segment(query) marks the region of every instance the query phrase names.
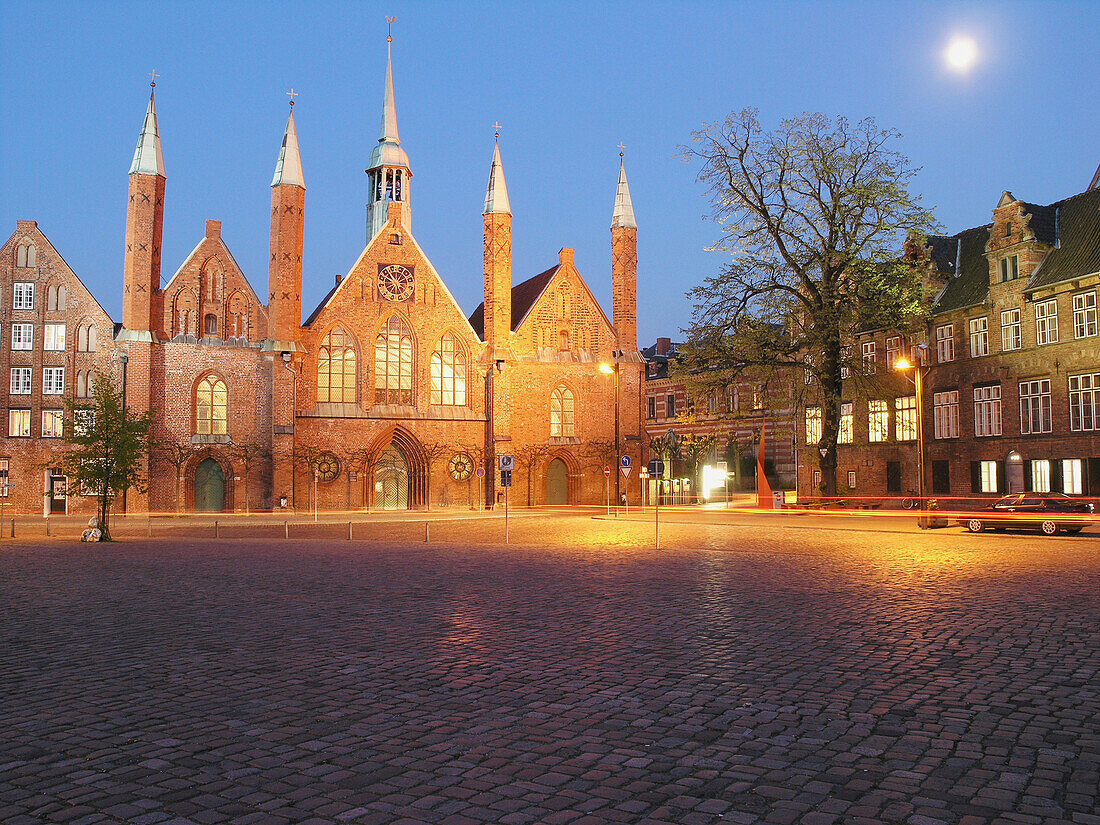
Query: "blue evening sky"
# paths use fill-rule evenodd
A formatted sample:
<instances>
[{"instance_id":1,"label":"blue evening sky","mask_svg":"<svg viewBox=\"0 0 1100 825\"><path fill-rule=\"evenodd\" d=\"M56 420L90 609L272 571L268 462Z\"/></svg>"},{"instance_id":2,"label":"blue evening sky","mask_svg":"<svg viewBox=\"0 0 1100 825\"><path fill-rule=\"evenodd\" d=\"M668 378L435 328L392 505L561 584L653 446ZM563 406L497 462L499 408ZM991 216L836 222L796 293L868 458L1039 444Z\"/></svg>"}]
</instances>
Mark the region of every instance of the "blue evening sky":
<instances>
[{"instance_id":1,"label":"blue evening sky","mask_svg":"<svg viewBox=\"0 0 1100 825\"><path fill-rule=\"evenodd\" d=\"M922 170L915 187L950 232L985 223L1003 188L1032 202L1047 203L1083 191L1100 162L1100 13L1092 2L560 2L58 3L0 0L0 72L7 101L0 131L0 236L7 238L17 219L34 219L110 313L120 321L127 174L147 102L149 71L158 71L157 102L167 178L162 284L202 236L205 218L222 219L223 236L258 293L266 296L270 183L287 114L287 89L299 90L295 113L307 186L303 307L307 315L365 246L366 160L377 139L384 81L386 15L394 16L394 68L399 127L412 167L413 232L467 315L482 299L481 211L492 152L492 122L502 123L501 149L513 213L515 283L556 263L559 247L575 246L577 265L610 315L609 229L622 140L639 232L639 337L643 346L660 335L678 338L691 317L684 291L719 269L723 256L703 250L718 235L693 168L676 157L692 130L742 107L758 106L765 126L805 110L875 119L904 133L900 148ZM974 37L981 55L968 76L946 70L941 52L957 31Z\"/></svg>"}]
</instances>

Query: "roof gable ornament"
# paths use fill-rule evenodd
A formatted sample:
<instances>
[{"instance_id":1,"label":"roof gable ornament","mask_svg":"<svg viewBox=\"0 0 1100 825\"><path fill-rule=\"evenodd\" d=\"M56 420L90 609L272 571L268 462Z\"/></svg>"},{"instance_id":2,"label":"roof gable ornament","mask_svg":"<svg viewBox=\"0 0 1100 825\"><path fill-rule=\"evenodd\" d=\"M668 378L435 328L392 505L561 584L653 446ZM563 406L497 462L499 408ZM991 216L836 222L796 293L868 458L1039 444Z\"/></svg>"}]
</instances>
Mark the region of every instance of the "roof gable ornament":
<instances>
[{"instance_id":1,"label":"roof gable ornament","mask_svg":"<svg viewBox=\"0 0 1100 825\"><path fill-rule=\"evenodd\" d=\"M1000 208L1017 201L1010 191L1004 190L1000 199L999 200L996 208Z\"/></svg>"}]
</instances>

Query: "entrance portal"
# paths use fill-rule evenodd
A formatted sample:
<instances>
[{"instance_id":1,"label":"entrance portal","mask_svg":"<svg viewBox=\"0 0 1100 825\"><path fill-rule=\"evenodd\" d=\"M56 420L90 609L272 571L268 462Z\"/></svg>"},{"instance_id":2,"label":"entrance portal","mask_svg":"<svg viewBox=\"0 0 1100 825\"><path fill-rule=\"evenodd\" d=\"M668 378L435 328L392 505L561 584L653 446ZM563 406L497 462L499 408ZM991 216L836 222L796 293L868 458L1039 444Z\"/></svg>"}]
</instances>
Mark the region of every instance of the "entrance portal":
<instances>
[{"instance_id":1,"label":"entrance portal","mask_svg":"<svg viewBox=\"0 0 1100 825\"><path fill-rule=\"evenodd\" d=\"M374 480L376 504L382 509L389 510L409 509L409 482L407 461L399 448L391 445L382 455L376 467Z\"/></svg>"},{"instance_id":2,"label":"entrance portal","mask_svg":"<svg viewBox=\"0 0 1100 825\"><path fill-rule=\"evenodd\" d=\"M216 512L225 510L225 478L220 464L212 458L207 458L198 465L195 472L194 490L195 510L205 512Z\"/></svg>"},{"instance_id":3,"label":"entrance portal","mask_svg":"<svg viewBox=\"0 0 1100 825\"><path fill-rule=\"evenodd\" d=\"M547 493L546 500L547 504L568 504L568 474L565 462L559 458L555 458L550 463L547 470Z\"/></svg>"},{"instance_id":4,"label":"entrance portal","mask_svg":"<svg viewBox=\"0 0 1100 825\"><path fill-rule=\"evenodd\" d=\"M67 484L67 478L60 474L60 470L55 469L51 469L49 479L49 512L52 514L64 514L66 510Z\"/></svg>"}]
</instances>

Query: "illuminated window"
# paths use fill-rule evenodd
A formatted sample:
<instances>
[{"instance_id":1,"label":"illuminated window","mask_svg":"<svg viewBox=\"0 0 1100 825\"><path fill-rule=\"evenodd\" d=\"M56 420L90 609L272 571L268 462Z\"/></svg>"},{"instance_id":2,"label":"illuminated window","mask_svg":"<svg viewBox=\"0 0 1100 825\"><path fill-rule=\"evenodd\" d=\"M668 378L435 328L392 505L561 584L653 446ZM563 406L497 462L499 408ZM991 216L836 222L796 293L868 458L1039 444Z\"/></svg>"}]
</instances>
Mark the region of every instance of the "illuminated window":
<instances>
[{"instance_id":1,"label":"illuminated window","mask_svg":"<svg viewBox=\"0 0 1100 825\"><path fill-rule=\"evenodd\" d=\"M853 443L853 427L854 423L853 408L853 404L849 402L840 404L840 415L838 437L838 444L849 444Z\"/></svg>"},{"instance_id":2,"label":"illuminated window","mask_svg":"<svg viewBox=\"0 0 1100 825\"><path fill-rule=\"evenodd\" d=\"M0 461L0 497L8 497L10 464L10 459L3 457Z\"/></svg>"},{"instance_id":3,"label":"illuminated window","mask_svg":"<svg viewBox=\"0 0 1100 825\"><path fill-rule=\"evenodd\" d=\"M431 376L430 405L466 406L466 359L452 333L447 333L441 339L440 348L431 355Z\"/></svg>"},{"instance_id":4,"label":"illuminated window","mask_svg":"<svg viewBox=\"0 0 1100 825\"><path fill-rule=\"evenodd\" d=\"M413 341L411 333L399 317L395 315L386 322L376 338L375 353L375 402L381 404L392 404L413 405Z\"/></svg>"},{"instance_id":5,"label":"illuminated window","mask_svg":"<svg viewBox=\"0 0 1100 825\"><path fill-rule=\"evenodd\" d=\"M1080 459L1062 459L1062 492L1073 495L1080 495L1083 491L1083 461Z\"/></svg>"},{"instance_id":6,"label":"illuminated window","mask_svg":"<svg viewBox=\"0 0 1100 825\"><path fill-rule=\"evenodd\" d=\"M63 421L64 415L62 410L42 410L42 437L61 437L63 434Z\"/></svg>"},{"instance_id":7,"label":"illuminated window","mask_svg":"<svg viewBox=\"0 0 1100 825\"><path fill-rule=\"evenodd\" d=\"M570 437L574 435L574 400L572 392L564 386L559 386L551 393L550 408L550 437Z\"/></svg>"},{"instance_id":8,"label":"illuminated window","mask_svg":"<svg viewBox=\"0 0 1100 825\"><path fill-rule=\"evenodd\" d=\"M1051 492L1051 461L1044 459L1040 460L1033 460L1030 462L1031 472L1031 490L1035 492Z\"/></svg>"},{"instance_id":9,"label":"illuminated window","mask_svg":"<svg viewBox=\"0 0 1100 825\"><path fill-rule=\"evenodd\" d=\"M886 400L869 400L868 405L869 442L875 443L888 441L889 433L888 408Z\"/></svg>"},{"instance_id":10,"label":"illuminated window","mask_svg":"<svg viewBox=\"0 0 1100 825\"><path fill-rule=\"evenodd\" d=\"M910 441L916 439L917 431L917 411L915 395L895 398L895 436L897 441Z\"/></svg>"},{"instance_id":11,"label":"illuminated window","mask_svg":"<svg viewBox=\"0 0 1100 825\"><path fill-rule=\"evenodd\" d=\"M806 407L805 414L806 440L806 445L815 445L819 444L822 434L822 410L820 406Z\"/></svg>"},{"instance_id":12,"label":"illuminated window","mask_svg":"<svg viewBox=\"0 0 1100 825\"><path fill-rule=\"evenodd\" d=\"M998 490L997 477L997 461L982 461L977 463L979 464L979 491L983 493L996 493Z\"/></svg>"},{"instance_id":13,"label":"illuminated window","mask_svg":"<svg viewBox=\"0 0 1100 825\"><path fill-rule=\"evenodd\" d=\"M356 399L357 369L356 353L351 338L345 334L341 327L335 327L326 336L319 350L318 365L317 398L318 402L354 403Z\"/></svg>"},{"instance_id":14,"label":"illuminated window","mask_svg":"<svg viewBox=\"0 0 1100 825\"><path fill-rule=\"evenodd\" d=\"M44 328L43 349L49 351L64 351L66 344L66 324L45 324Z\"/></svg>"},{"instance_id":15,"label":"illuminated window","mask_svg":"<svg viewBox=\"0 0 1100 825\"><path fill-rule=\"evenodd\" d=\"M899 335L886 338L886 363L888 369L893 369L897 361L901 357L902 349L902 339Z\"/></svg>"},{"instance_id":16,"label":"illuminated window","mask_svg":"<svg viewBox=\"0 0 1100 825\"><path fill-rule=\"evenodd\" d=\"M9 409L9 437L30 437L30 423L31 409Z\"/></svg>"},{"instance_id":17,"label":"illuminated window","mask_svg":"<svg viewBox=\"0 0 1100 825\"><path fill-rule=\"evenodd\" d=\"M862 344L862 351L863 369L865 375L872 375L876 373L877 366L876 351L876 345L874 341L867 341Z\"/></svg>"},{"instance_id":18,"label":"illuminated window","mask_svg":"<svg viewBox=\"0 0 1100 825\"><path fill-rule=\"evenodd\" d=\"M227 386L218 376L209 375L200 381L196 391L196 432L200 434L223 435L227 434Z\"/></svg>"}]
</instances>

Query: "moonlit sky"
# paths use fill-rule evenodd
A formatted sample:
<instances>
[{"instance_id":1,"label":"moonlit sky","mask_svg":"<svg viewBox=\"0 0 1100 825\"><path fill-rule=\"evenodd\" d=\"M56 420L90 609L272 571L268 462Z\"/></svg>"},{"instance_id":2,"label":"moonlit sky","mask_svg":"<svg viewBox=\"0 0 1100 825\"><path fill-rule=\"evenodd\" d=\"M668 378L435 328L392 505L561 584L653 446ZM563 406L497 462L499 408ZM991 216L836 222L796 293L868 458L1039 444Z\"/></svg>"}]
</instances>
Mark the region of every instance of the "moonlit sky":
<instances>
[{"instance_id":1,"label":"moonlit sky","mask_svg":"<svg viewBox=\"0 0 1100 825\"><path fill-rule=\"evenodd\" d=\"M1092 3L631 2L297 3L52 3L0 0L6 106L0 133L0 237L7 238L18 219L33 219L116 320L120 320L127 175L148 99L148 71L158 71L157 104L167 175L162 285L202 236L205 218L222 219L224 239L259 294L266 295L271 178L286 120L288 88L299 90L295 113L307 186L303 311L307 315L365 246L366 161L378 134L385 65L385 15L394 16L394 71L400 134L412 164L413 233L468 316L482 299L481 212L492 152L491 123L502 123L501 149L512 208L514 282L553 266L560 246L576 247L576 264L610 315L609 230L621 140L639 229L639 339L643 346L660 335L679 338L691 315L684 291L720 269L724 256L704 249L718 237L694 169L676 157L692 130L745 106L756 106L765 126L807 110L875 119L904 133L900 147L922 170L915 187L950 232L985 223L1003 188L1028 201L1047 203L1084 190L1100 162L1100 16ZM965 75L948 69L943 52L957 34L975 39L979 59Z\"/></svg>"}]
</instances>

